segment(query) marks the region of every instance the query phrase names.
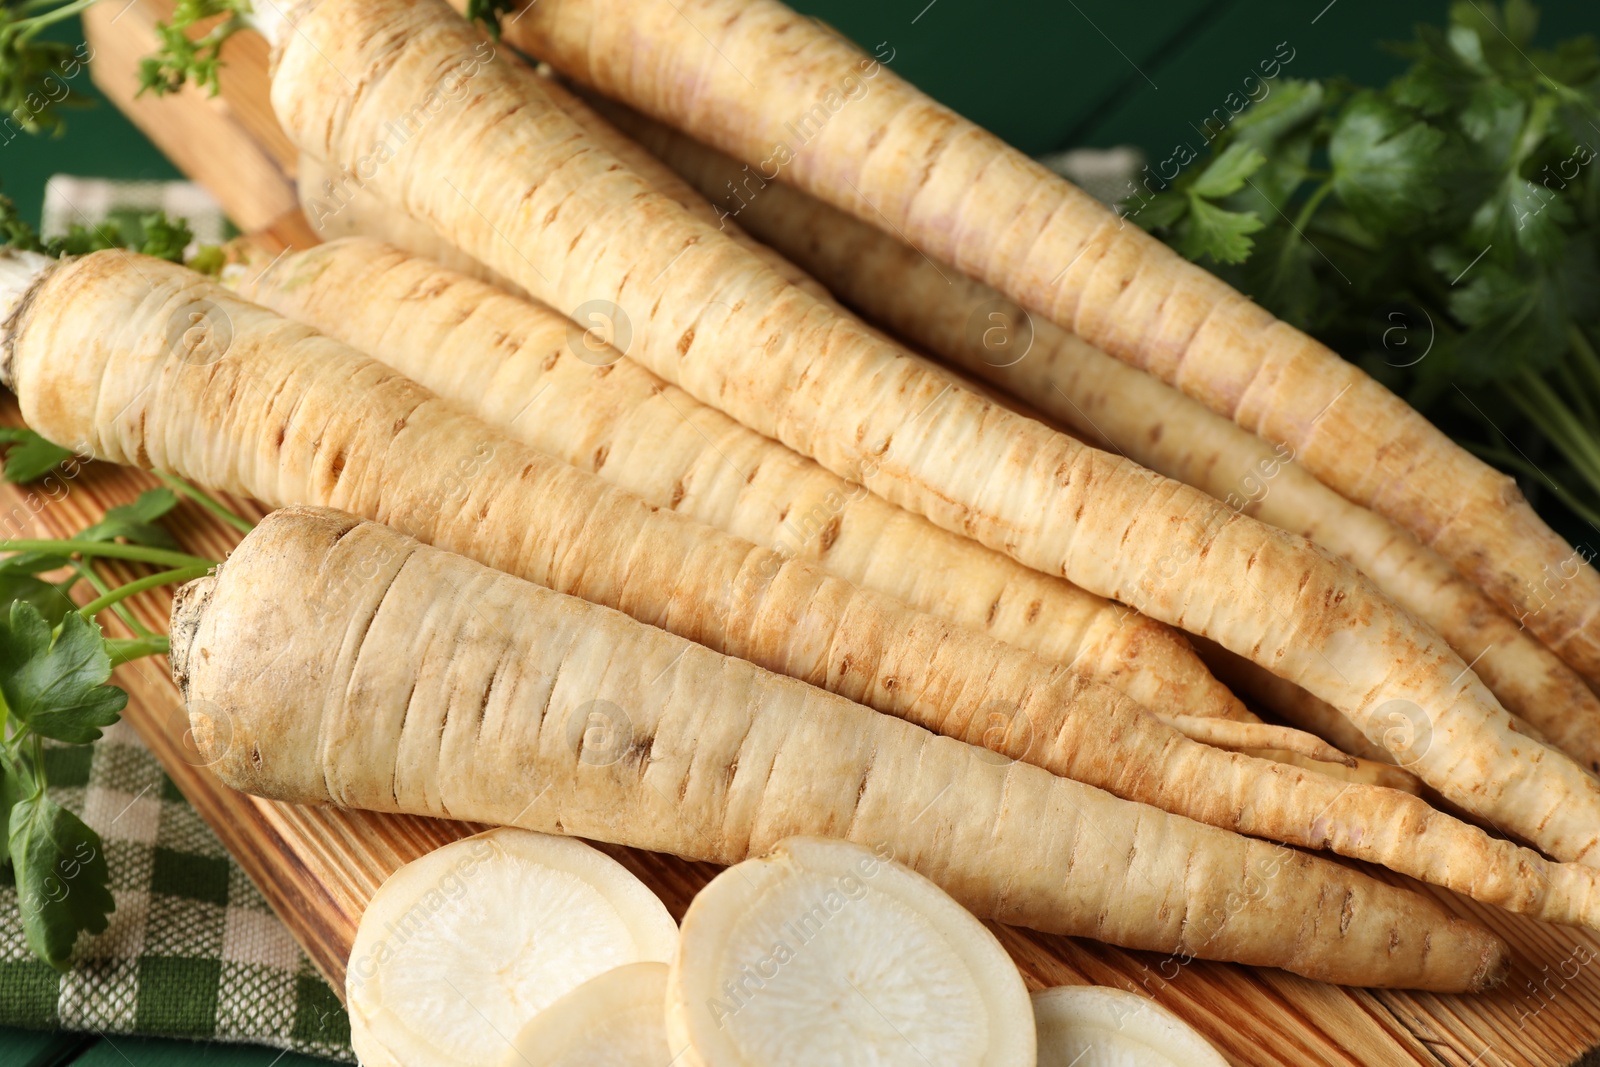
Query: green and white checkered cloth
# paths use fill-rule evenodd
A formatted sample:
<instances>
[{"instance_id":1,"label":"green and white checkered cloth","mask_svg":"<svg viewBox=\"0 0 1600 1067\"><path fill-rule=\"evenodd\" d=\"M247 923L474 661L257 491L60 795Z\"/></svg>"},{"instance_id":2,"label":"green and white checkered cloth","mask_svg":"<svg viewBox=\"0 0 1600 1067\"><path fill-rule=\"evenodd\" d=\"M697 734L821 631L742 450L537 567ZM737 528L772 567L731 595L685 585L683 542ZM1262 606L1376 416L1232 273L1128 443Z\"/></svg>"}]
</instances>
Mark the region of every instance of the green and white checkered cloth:
<instances>
[{"instance_id":1,"label":"green and white checkered cloth","mask_svg":"<svg viewBox=\"0 0 1600 1067\"><path fill-rule=\"evenodd\" d=\"M79 941L71 969L64 975L34 958L27 949L10 868L0 878L0 1026L175 1037L260 1044L353 1063L346 1011L257 890L127 725L119 722L95 745L47 747L45 757L51 796L85 820L103 839L116 907L106 932Z\"/></svg>"}]
</instances>

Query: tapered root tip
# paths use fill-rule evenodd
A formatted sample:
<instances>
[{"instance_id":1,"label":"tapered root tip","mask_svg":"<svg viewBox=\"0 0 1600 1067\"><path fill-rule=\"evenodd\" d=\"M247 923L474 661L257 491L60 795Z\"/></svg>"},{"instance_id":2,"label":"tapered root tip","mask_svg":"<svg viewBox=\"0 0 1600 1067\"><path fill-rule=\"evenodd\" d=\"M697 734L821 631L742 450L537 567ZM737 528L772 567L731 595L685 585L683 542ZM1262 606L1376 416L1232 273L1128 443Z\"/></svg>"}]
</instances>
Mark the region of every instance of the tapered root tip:
<instances>
[{"instance_id":1,"label":"tapered root tip","mask_svg":"<svg viewBox=\"0 0 1600 1067\"><path fill-rule=\"evenodd\" d=\"M1465 991L1475 993L1493 989L1505 983L1509 976L1511 963L1509 946L1499 937L1473 924L1460 920L1453 920L1469 936L1475 936L1482 944L1479 965Z\"/></svg>"}]
</instances>

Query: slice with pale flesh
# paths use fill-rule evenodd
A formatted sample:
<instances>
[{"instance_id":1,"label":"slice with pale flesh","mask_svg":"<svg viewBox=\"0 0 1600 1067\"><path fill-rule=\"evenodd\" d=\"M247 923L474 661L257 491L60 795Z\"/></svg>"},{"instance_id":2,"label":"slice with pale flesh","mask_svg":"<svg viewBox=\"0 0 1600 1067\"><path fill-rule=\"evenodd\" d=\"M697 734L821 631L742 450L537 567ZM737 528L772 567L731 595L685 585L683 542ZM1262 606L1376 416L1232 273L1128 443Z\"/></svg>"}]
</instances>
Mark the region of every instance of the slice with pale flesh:
<instances>
[{"instance_id":1,"label":"slice with pale flesh","mask_svg":"<svg viewBox=\"0 0 1600 1067\"><path fill-rule=\"evenodd\" d=\"M667 962L676 948L677 928L664 906L645 885L614 860L581 841L503 827L447 845L399 869L376 892L361 919L347 971L346 990L354 1049L367 1067L401 1063L406 1067L480 1067L497 1061L526 1022L580 984L613 968L641 961Z\"/></svg>"},{"instance_id":2,"label":"slice with pale flesh","mask_svg":"<svg viewBox=\"0 0 1600 1067\"><path fill-rule=\"evenodd\" d=\"M500 1062L500 1067L664 1067L679 1062L667 1037L664 1012L669 966L658 962L642 962L615 968L580 985L534 1017L523 1029Z\"/></svg>"},{"instance_id":3,"label":"slice with pale flesh","mask_svg":"<svg viewBox=\"0 0 1600 1067\"><path fill-rule=\"evenodd\" d=\"M1034 993L1032 999L1038 1038L1038 1067L1226 1067L1226 1061L1202 1036L1171 1012L1147 998L1126 991L1099 986L1065 986Z\"/></svg>"},{"instance_id":4,"label":"slice with pale flesh","mask_svg":"<svg viewBox=\"0 0 1600 1067\"><path fill-rule=\"evenodd\" d=\"M1026 990L1017 969L991 932L933 883L879 852L851 843L799 836L780 843L770 854L731 866L700 891L685 916L680 947L672 967L667 998L667 1028L675 1047L688 1046L681 1063L706 1067L873 1064L957 1067L1007 1067L1034 1064L1035 1039Z\"/></svg>"}]
</instances>

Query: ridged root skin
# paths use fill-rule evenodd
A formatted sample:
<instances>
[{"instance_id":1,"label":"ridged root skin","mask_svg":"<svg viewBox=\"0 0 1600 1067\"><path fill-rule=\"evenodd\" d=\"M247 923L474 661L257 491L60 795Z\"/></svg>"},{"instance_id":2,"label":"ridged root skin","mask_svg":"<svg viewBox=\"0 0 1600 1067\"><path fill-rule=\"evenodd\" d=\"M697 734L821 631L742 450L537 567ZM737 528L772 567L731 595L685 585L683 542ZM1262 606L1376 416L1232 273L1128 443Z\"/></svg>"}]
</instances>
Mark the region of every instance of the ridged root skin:
<instances>
[{"instance_id":1,"label":"ridged root skin","mask_svg":"<svg viewBox=\"0 0 1600 1067\"><path fill-rule=\"evenodd\" d=\"M1282 967L1324 981L1459 991L1492 986L1507 973L1505 945L1431 900L1315 857L1194 823L980 751L576 600L417 543L387 528L320 510L287 509L270 516L222 566L206 595L181 598L174 631L190 635L183 661L189 702L230 727L197 735L202 751L225 782L267 797L510 824L732 864L798 833L838 837L879 848L927 876L982 917L1141 948ZM283 597L284 588L338 589L352 572L364 578L335 596Z\"/></svg>"}]
</instances>

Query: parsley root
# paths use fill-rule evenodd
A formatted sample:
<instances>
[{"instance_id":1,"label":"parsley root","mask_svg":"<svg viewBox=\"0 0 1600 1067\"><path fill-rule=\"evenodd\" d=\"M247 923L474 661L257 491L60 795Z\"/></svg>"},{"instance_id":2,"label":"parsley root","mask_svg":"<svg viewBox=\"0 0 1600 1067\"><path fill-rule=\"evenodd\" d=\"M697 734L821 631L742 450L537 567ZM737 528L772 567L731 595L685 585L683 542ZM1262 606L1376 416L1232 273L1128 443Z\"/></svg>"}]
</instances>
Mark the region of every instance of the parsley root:
<instances>
[{"instance_id":1,"label":"parsley root","mask_svg":"<svg viewBox=\"0 0 1600 1067\"><path fill-rule=\"evenodd\" d=\"M609 609L559 594L410 539L389 528L314 509L287 509L267 517L214 575L189 584L174 604L174 671L191 706L210 709L195 721L197 743L225 782L278 799L502 823L734 864L798 833L840 838L877 848L932 880L981 917L1129 945L1282 967L1323 981L1460 990L1482 988L1502 978L1508 961L1501 941L1424 897L1316 857L1194 823L983 752L636 622ZM290 587L321 592L284 597Z\"/></svg>"},{"instance_id":2,"label":"parsley root","mask_svg":"<svg viewBox=\"0 0 1600 1067\"><path fill-rule=\"evenodd\" d=\"M1129 363L1143 368L1268 441L1288 446L1307 470L1343 495L1386 516L1450 562L1593 683L1600 683L1600 573L1538 518L1511 479L1469 454L1377 382L1043 167L920 92L853 45L773 0L543 0L521 4L506 24L506 39L571 76L719 148L770 178L778 175L870 224L884 227ZM766 91L754 88L746 72L757 72Z\"/></svg>"},{"instance_id":3,"label":"parsley root","mask_svg":"<svg viewBox=\"0 0 1600 1067\"><path fill-rule=\"evenodd\" d=\"M746 227L838 292L850 293L858 310L905 337L1031 404L1100 447L1128 456L1145 467L1202 489L1234 509L1305 537L1352 562L1396 603L1443 636L1508 710L1532 724L1542 736L1593 770L1600 770L1600 700L1577 673L1430 550L1380 516L1348 501L1310 476L1285 449L1268 444L1162 382L1105 354L1045 319L1034 319L981 283L935 265L910 246L788 185L760 182L726 205ZM712 199L749 181L747 169L725 156L614 104L600 109Z\"/></svg>"},{"instance_id":4,"label":"parsley root","mask_svg":"<svg viewBox=\"0 0 1600 1067\"><path fill-rule=\"evenodd\" d=\"M668 382L889 500L1023 562L1247 656L1332 703L1449 800L1563 860L1600 859L1600 782L1564 756L1516 733L1509 716L1446 643L1387 601L1350 564L1329 557L1301 538L1230 511L1210 497L1000 408L856 326L666 198L596 145L547 97L538 77L500 62L471 59L486 43L439 0L318 0L279 44L271 97L286 131L303 149L337 167L356 167L392 120L429 92L458 92L471 62L470 90L447 122L424 122L370 182L375 190L552 306L580 317L591 300L622 310L631 320L631 355ZM779 9L757 4L735 10L741 17ZM493 162L463 171L463 157ZM677 28L652 27L675 41Z\"/></svg>"},{"instance_id":5,"label":"parsley root","mask_svg":"<svg viewBox=\"0 0 1600 1067\"><path fill-rule=\"evenodd\" d=\"M276 506L297 503L338 506L556 590L625 611L640 620L939 732L1127 797L1242 832L1372 860L1505 907L1567 921L1600 924L1588 896L1599 870L1554 863L1443 815L1406 793L1363 786L1197 743L1107 686L828 575L807 561L785 557L645 501L510 439L352 348L256 306L182 267L106 252L63 264L44 278L15 327L12 360L0 364L28 419L49 438L84 443L105 459L163 469ZM187 324L198 310L227 333L226 350L172 344L173 323ZM101 329L85 307L123 307L115 335Z\"/></svg>"},{"instance_id":6,"label":"parsley root","mask_svg":"<svg viewBox=\"0 0 1600 1067\"><path fill-rule=\"evenodd\" d=\"M649 501L790 556L810 559L846 581L891 595L918 609L1038 654L1120 689L1149 708L1180 714L1250 718L1230 692L1211 677L1182 638L1158 623L1030 569L886 502L690 397L607 346L573 346L574 327L565 317L374 241L355 239L334 242L270 260L262 255L241 281L241 294L372 355L517 440L615 483Z\"/></svg>"}]
</instances>

